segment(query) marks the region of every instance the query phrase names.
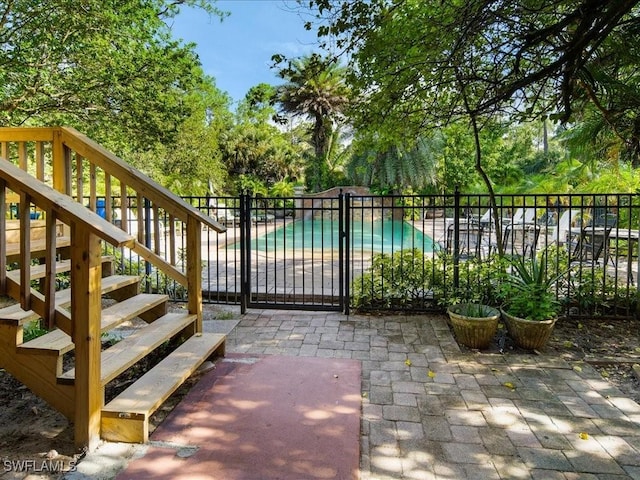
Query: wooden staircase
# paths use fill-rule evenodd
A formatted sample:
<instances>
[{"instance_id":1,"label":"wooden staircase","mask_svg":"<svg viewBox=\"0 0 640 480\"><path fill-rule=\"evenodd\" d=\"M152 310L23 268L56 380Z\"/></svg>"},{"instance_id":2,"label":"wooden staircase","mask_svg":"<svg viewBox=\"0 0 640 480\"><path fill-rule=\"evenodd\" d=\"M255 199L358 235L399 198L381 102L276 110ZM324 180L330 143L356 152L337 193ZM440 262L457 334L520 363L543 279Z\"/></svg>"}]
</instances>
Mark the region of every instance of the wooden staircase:
<instances>
[{"instance_id":1,"label":"wooden staircase","mask_svg":"<svg viewBox=\"0 0 640 480\"><path fill-rule=\"evenodd\" d=\"M72 130L65 130L81 162L93 159L104 171L110 185L114 178L120 178L122 195L135 187L154 200L155 219L160 207L170 213L170 234L176 236L173 226L176 218L181 218L187 234L186 264L181 269L174 251L161 252L157 235L151 243L139 231L136 239L87 208L69 197L69 181L59 183L68 191L62 193L27 174L27 162L20 158L20 168L0 158L0 238L6 239L0 246L0 294L12 297L19 303L0 309L0 366L75 423L76 447L93 449L98 437L111 441L144 442L148 441L150 416L205 360L224 354L225 335L202 333L201 282L199 236L202 224L218 231L225 231L222 227L140 174L129 169L123 174L121 161ZM183 283L188 293L188 302L184 311L170 314L167 294L141 292L141 276L120 274L114 256L102 254L110 244L116 249L127 249L173 280ZM125 390L106 403L105 386L162 346L162 353L168 343L178 346ZM20 205L40 208L47 220L31 223L28 218L21 218L17 224L8 222L5 204L9 192L20 197ZM103 335L134 319L142 326L107 348L101 347ZM10 132L18 138L18 152L29 151L23 144L29 129L0 129L0 157L10 154L6 141ZM34 129L35 141L43 136L43 131L50 133L54 152L69 154L70 146L60 139L61 129ZM23 330L36 320L50 331L25 343ZM70 278L69 288L56 288L56 275L65 274ZM167 242L175 248L175 237ZM90 167L95 180L95 167ZM56 146L56 138L64 144ZM69 167L69 162L58 162ZM95 198L88 203L95 205Z\"/></svg>"},{"instance_id":2,"label":"wooden staircase","mask_svg":"<svg viewBox=\"0 0 640 480\"><path fill-rule=\"evenodd\" d=\"M188 338L178 348L115 399L102 407L101 438L112 441L144 442L148 440L148 421L150 416L195 370L205 360L224 353L225 335L206 333L194 335L196 315L185 313L167 313L168 295L136 293L102 309L101 333L108 333L123 323L140 317L149 323L101 353L101 377L100 387L103 396L106 384L147 356L164 343L173 339ZM73 419L75 369L64 370L63 356L74 350L74 344L70 336L58 328L27 342L22 341L24 327L39 318L33 311L24 311L17 304L0 309L0 355L5 369L69 418ZM110 275L102 281L104 299L111 298L110 294L132 292L131 285L138 286L140 278L135 276ZM56 292L57 303L64 308L70 303L69 289ZM56 272L61 273L68 272L71 264L67 259L56 263ZM31 280L42 278L43 266L36 266L31 269ZM104 271L111 271L112 257L103 257ZM13 269L8 276L19 279L20 272Z\"/></svg>"}]
</instances>

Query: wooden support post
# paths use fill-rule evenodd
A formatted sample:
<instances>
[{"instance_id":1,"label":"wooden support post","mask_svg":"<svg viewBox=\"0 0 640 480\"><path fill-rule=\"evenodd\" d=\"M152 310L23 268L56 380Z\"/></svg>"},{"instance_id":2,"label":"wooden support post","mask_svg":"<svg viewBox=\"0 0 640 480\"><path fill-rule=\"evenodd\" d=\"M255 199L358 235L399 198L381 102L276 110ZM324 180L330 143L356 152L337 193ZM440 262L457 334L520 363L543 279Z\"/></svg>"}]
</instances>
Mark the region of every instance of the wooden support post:
<instances>
[{"instance_id":1,"label":"wooden support post","mask_svg":"<svg viewBox=\"0 0 640 480\"><path fill-rule=\"evenodd\" d=\"M27 311L31 309L31 289L30 285L31 253L31 226L30 213L31 197L23 191L20 195L20 288L20 300L21 308Z\"/></svg>"},{"instance_id":2,"label":"wooden support post","mask_svg":"<svg viewBox=\"0 0 640 480\"><path fill-rule=\"evenodd\" d=\"M103 405L100 365L101 345L101 257L100 238L74 223L72 227L72 240L75 247L71 252L71 286L73 333L72 337L75 345L75 397L76 401L74 422L76 447L80 449L86 448L92 451L97 446L100 436L101 409Z\"/></svg>"},{"instance_id":3,"label":"wooden support post","mask_svg":"<svg viewBox=\"0 0 640 480\"><path fill-rule=\"evenodd\" d=\"M70 182L69 178L71 173L70 170L70 150L63 144L62 139L61 130L55 129L53 137L52 157L53 171L53 188L58 191L69 195L73 194L67 190L67 186Z\"/></svg>"},{"instance_id":4,"label":"wooden support post","mask_svg":"<svg viewBox=\"0 0 640 480\"><path fill-rule=\"evenodd\" d=\"M45 233L46 243L45 264L46 274L44 280L44 286L43 290L44 296L44 318L47 330L52 330L55 325L55 295L56 287L55 283L56 277L55 269L56 257L56 238L57 233L56 228L57 218L53 208L48 208L46 214L46 222Z\"/></svg>"},{"instance_id":5,"label":"wooden support post","mask_svg":"<svg viewBox=\"0 0 640 480\"><path fill-rule=\"evenodd\" d=\"M5 241L0 242L0 295L5 295L6 293L6 233L4 234ZM6 232L6 182L0 178L0 231L2 232Z\"/></svg>"},{"instance_id":6,"label":"wooden support post","mask_svg":"<svg viewBox=\"0 0 640 480\"><path fill-rule=\"evenodd\" d=\"M186 257L187 261L188 302L188 307L189 313L197 315L196 328L196 332L199 333L203 332L202 304L201 251L201 224L195 217L189 216L187 220L187 253Z\"/></svg>"}]
</instances>

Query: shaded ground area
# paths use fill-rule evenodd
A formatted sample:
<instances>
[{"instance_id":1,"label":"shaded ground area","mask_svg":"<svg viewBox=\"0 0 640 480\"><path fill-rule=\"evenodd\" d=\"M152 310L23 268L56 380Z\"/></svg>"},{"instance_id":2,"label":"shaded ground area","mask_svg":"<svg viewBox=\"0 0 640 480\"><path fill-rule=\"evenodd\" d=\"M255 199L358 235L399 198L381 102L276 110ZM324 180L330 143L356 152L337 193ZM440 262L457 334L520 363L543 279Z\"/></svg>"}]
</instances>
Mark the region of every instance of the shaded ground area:
<instances>
[{"instance_id":1,"label":"shaded ground area","mask_svg":"<svg viewBox=\"0 0 640 480\"><path fill-rule=\"evenodd\" d=\"M640 321L636 319L607 319L595 317L578 319L572 318L561 319L557 322L551 338L546 348L542 353L573 362L583 361L591 365L600 372L602 376L615 385L631 398L640 404L640 381L633 372L632 364L640 364ZM484 353L526 354L531 352L517 348L508 336L505 328L501 323L499 331L490 347ZM462 351L470 351L466 347L461 346Z\"/></svg>"},{"instance_id":2,"label":"shaded ground area","mask_svg":"<svg viewBox=\"0 0 640 480\"><path fill-rule=\"evenodd\" d=\"M7 461L30 460L41 466L44 460L50 460L48 467L66 466L75 459L72 441L72 430L65 418L54 411L6 373L0 369L0 463L0 476L2 480L27 478L26 473L6 469ZM597 319L566 320L559 322L545 354L551 359L566 360L579 368L580 361L593 365L607 381L615 385L636 402L640 401L640 384L631 374L631 363L640 361L640 323L636 320L609 320ZM290 348L294 355L320 355L323 351L337 356L341 353L351 353L353 358L372 358L392 348L410 350L412 346L399 330L395 336L390 333L383 348L382 337L373 337L366 350L360 352L358 341L340 342L325 340L321 329L329 330L328 326L318 326L315 333L306 335L304 342L293 339L299 334L295 329L283 331L285 320L280 319L280 326L270 324L268 315L264 320L258 315L251 315L257 317L232 334L231 338L240 353L245 348L242 339L250 332L259 331L246 346L247 349L258 348L264 353L287 354ZM501 348L512 361L520 357L527 363L532 356L513 348L508 338L498 335L488 353L496 353ZM189 384L173 397L167 406L159 412L156 423L173 408L189 388ZM217 307L207 306L209 318L240 318L239 314L230 314ZM367 324L368 332L378 324L390 325L396 323L390 315L385 318L367 320L363 318L358 322ZM348 318L335 315L336 330L359 324L355 317ZM398 357L398 362L389 362L389 369L398 363L400 368L407 369L403 359L407 355L399 350L387 353L389 359ZM61 478L61 474L41 471L28 476L29 480ZM422 324L442 322L443 315L414 317ZM305 313L287 312L287 316L293 319L305 319ZM399 318L398 324L407 329L412 320ZM308 343L315 334L322 347ZM316 317L312 316L304 321L313 327ZM431 352L431 346L421 346L426 352ZM351 348L353 352L341 351L344 346ZM386 408L393 413L396 406ZM279 348L270 347L276 341ZM292 324L301 323L291 319ZM285 333L287 337L278 336Z\"/></svg>"}]
</instances>

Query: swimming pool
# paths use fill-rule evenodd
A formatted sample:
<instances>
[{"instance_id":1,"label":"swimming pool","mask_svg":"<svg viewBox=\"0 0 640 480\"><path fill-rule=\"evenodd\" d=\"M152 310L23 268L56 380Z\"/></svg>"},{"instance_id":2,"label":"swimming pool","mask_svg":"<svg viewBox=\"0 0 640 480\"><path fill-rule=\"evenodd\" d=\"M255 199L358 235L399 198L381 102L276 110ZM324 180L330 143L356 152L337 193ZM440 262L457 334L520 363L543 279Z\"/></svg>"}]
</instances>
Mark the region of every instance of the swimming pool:
<instances>
[{"instance_id":1,"label":"swimming pool","mask_svg":"<svg viewBox=\"0 0 640 480\"><path fill-rule=\"evenodd\" d=\"M416 248L425 252L431 252L435 249L432 238L418 230L408 223L400 220L352 220L350 231L350 243L352 249L380 253L390 253L404 249ZM252 241L253 248L262 251L289 249L338 249L338 236L339 224L336 220L316 219L314 220L299 220L291 222L271 232L258 237Z\"/></svg>"}]
</instances>

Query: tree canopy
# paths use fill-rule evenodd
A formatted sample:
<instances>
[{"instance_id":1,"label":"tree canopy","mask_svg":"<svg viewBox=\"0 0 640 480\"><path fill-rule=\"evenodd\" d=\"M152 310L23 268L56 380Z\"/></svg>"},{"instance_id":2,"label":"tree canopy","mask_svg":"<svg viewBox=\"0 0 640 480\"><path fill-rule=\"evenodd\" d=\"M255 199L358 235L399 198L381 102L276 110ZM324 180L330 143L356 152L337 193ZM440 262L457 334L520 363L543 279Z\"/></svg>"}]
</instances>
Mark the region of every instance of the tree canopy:
<instances>
[{"instance_id":1,"label":"tree canopy","mask_svg":"<svg viewBox=\"0 0 640 480\"><path fill-rule=\"evenodd\" d=\"M172 39L167 23L184 5L201 7L213 15L222 15L215 7L215 0L133 0L115 1L89 0L78 2L70 0L15 0L0 4L0 122L5 125L46 124L62 124L76 126L96 139L104 141L106 135L128 137L127 143L137 142L140 147L147 147L158 141L168 141L174 139L182 120L192 114L183 95L207 82L192 46Z\"/></svg>"},{"instance_id":2,"label":"tree canopy","mask_svg":"<svg viewBox=\"0 0 640 480\"><path fill-rule=\"evenodd\" d=\"M610 101L614 87L621 93L623 77L630 80L635 71L633 58L615 45L624 39L637 48L640 20L637 0L561 0L555 1L507 0L311 0L318 18L325 22L318 33L337 37L336 44L347 52L351 60L351 80L358 100L356 114L358 125L386 131L390 135L404 134L414 137L426 128L438 127L461 117L483 118L507 115L520 118L550 116L564 122L575 119L575 111L586 98L603 111L611 110L609 118L622 114L621 97L614 103Z\"/></svg>"}]
</instances>

